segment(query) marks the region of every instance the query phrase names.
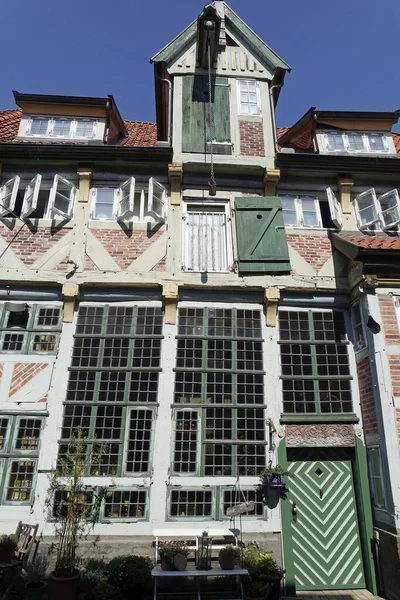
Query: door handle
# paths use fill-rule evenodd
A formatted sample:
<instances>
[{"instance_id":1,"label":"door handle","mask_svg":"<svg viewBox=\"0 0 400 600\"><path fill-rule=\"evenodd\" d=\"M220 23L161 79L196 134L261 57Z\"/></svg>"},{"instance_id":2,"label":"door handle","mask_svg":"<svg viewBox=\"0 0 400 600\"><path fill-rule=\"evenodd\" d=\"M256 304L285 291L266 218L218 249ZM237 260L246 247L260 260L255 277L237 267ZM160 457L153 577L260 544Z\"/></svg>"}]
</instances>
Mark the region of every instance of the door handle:
<instances>
[{"instance_id":1,"label":"door handle","mask_svg":"<svg viewBox=\"0 0 400 600\"><path fill-rule=\"evenodd\" d=\"M297 510L297 506L293 501L292 506L292 507L291 511L294 518L297 516L298 508Z\"/></svg>"}]
</instances>

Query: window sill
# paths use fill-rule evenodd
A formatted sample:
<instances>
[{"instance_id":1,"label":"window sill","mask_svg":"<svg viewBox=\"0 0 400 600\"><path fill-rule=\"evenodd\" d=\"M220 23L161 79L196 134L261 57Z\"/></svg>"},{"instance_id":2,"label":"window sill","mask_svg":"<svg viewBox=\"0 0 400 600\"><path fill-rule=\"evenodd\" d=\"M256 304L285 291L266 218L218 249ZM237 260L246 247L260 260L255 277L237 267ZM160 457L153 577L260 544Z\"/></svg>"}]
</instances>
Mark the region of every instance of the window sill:
<instances>
[{"instance_id":1,"label":"window sill","mask_svg":"<svg viewBox=\"0 0 400 600\"><path fill-rule=\"evenodd\" d=\"M238 116L239 122L261 122L263 121L262 114L260 113L257 115L250 115L242 114L244 115L239 114Z\"/></svg>"},{"instance_id":2,"label":"window sill","mask_svg":"<svg viewBox=\"0 0 400 600\"><path fill-rule=\"evenodd\" d=\"M17 226L23 222L28 223L35 228L35 227L40 228L63 229L72 229L74 225L73 220L66 220L61 218L57 219L37 218L28 218L25 222L18 218L10 216L5 216L0 218L1 224L8 227L10 226L13 228Z\"/></svg>"},{"instance_id":3,"label":"window sill","mask_svg":"<svg viewBox=\"0 0 400 600\"><path fill-rule=\"evenodd\" d=\"M130 222L126 224L118 222L117 220L100 220L90 219L88 225L90 229L104 229L127 230L131 231L135 230L138 231L142 231L153 230L158 224L154 222ZM165 222L160 226L160 230L165 226Z\"/></svg>"},{"instance_id":4,"label":"window sill","mask_svg":"<svg viewBox=\"0 0 400 600\"><path fill-rule=\"evenodd\" d=\"M322 414L303 414L281 414L280 421L281 424L301 423L334 423L338 422L343 423L359 423L359 418L356 414L352 413L348 413Z\"/></svg>"}]
</instances>

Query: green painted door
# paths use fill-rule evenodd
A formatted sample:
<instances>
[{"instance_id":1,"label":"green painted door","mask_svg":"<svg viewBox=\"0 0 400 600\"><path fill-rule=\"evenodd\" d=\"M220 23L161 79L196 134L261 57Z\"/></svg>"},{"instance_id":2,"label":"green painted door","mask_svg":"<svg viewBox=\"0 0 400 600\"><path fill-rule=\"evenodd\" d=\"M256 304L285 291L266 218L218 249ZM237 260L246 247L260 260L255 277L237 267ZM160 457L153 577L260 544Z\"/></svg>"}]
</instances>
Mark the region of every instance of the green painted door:
<instances>
[{"instance_id":1,"label":"green painted door","mask_svg":"<svg viewBox=\"0 0 400 600\"><path fill-rule=\"evenodd\" d=\"M291 536L295 581L297 590L348 589L365 587L359 532L353 485L352 466L350 460L325 460L320 456L321 460L305 460L289 462L288 498L292 506Z\"/></svg>"}]
</instances>

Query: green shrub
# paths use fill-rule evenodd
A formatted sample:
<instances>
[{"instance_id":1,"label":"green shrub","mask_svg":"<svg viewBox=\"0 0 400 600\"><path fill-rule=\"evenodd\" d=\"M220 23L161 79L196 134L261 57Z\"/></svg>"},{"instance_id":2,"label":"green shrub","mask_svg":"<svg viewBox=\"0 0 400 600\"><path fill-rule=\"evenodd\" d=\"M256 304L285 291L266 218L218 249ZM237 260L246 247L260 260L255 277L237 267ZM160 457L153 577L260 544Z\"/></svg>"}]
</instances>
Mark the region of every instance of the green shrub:
<instances>
[{"instance_id":1,"label":"green shrub","mask_svg":"<svg viewBox=\"0 0 400 600\"><path fill-rule=\"evenodd\" d=\"M134 555L122 555L111 560L107 567L107 577L108 583L118 588L122 595L129 597L136 598L139 592L151 587L152 582L151 573L153 565L151 560L148 556Z\"/></svg>"},{"instance_id":2,"label":"green shrub","mask_svg":"<svg viewBox=\"0 0 400 600\"><path fill-rule=\"evenodd\" d=\"M263 581L271 577L277 577L282 576L282 570L271 555L260 551L255 545L249 545L243 552L243 567L247 569L252 580Z\"/></svg>"}]
</instances>

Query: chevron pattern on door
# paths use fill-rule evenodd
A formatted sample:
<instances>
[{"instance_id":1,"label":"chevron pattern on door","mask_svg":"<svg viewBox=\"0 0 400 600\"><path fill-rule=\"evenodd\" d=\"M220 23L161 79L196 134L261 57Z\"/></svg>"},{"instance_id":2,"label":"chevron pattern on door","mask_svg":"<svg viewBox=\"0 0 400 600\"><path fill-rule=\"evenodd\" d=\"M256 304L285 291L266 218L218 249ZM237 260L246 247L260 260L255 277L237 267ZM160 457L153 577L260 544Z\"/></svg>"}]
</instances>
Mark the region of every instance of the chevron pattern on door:
<instances>
[{"instance_id":1,"label":"chevron pattern on door","mask_svg":"<svg viewBox=\"0 0 400 600\"><path fill-rule=\"evenodd\" d=\"M319 454L320 460L309 460L289 462L288 495L290 503L296 505L297 513L292 517L291 530L295 578L297 589L309 590L316 589L340 589L363 588L365 585L353 485L351 460L326 460Z\"/></svg>"}]
</instances>

